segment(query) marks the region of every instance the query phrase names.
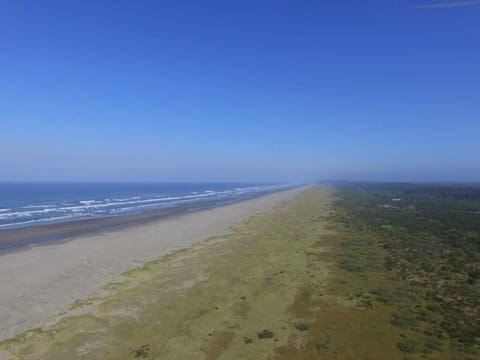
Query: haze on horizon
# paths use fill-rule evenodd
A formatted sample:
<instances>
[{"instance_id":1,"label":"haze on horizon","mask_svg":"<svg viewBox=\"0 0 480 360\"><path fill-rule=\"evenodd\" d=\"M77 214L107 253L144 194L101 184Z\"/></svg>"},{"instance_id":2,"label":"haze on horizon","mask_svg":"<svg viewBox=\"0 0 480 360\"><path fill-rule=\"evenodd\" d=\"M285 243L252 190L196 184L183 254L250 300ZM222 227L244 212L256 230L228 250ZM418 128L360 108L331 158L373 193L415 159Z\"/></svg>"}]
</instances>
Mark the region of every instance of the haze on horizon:
<instances>
[{"instance_id":1,"label":"haze on horizon","mask_svg":"<svg viewBox=\"0 0 480 360\"><path fill-rule=\"evenodd\" d=\"M0 181L261 181L302 182L323 179L417 181L480 181L480 26L480 3L476 1L349 1L337 2L301 1L163 1L84 1L80 2L8 0L0 3Z\"/></svg>"}]
</instances>

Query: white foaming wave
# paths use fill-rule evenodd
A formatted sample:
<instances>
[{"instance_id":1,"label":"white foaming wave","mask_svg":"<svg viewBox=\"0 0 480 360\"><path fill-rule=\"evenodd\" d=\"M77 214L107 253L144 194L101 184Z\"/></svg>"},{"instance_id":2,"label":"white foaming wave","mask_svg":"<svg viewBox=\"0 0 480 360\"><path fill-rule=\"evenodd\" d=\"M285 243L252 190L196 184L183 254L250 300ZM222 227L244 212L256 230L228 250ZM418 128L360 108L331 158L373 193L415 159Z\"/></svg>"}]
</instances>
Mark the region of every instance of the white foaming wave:
<instances>
[{"instance_id":1,"label":"white foaming wave","mask_svg":"<svg viewBox=\"0 0 480 360\"><path fill-rule=\"evenodd\" d=\"M147 204L142 204L135 206L116 208L112 209L112 212L127 212L131 210L136 210L155 207L157 208L173 206L176 204L179 204L193 201L190 199L181 199L174 202L171 201L169 202L164 201Z\"/></svg>"},{"instance_id":2,"label":"white foaming wave","mask_svg":"<svg viewBox=\"0 0 480 360\"><path fill-rule=\"evenodd\" d=\"M51 212L55 212L58 210L56 209L51 208L47 209L38 210L26 211L22 211L8 212L4 214L0 214L0 219L5 219L13 217L18 217L16 218L23 217L30 217L37 214L42 214Z\"/></svg>"},{"instance_id":3,"label":"white foaming wave","mask_svg":"<svg viewBox=\"0 0 480 360\"><path fill-rule=\"evenodd\" d=\"M81 204L86 205L88 205L93 204L99 202L96 200L82 200L78 202Z\"/></svg>"},{"instance_id":4,"label":"white foaming wave","mask_svg":"<svg viewBox=\"0 0 480 360\"><path fill-rule=\"evenodd\" d=\"M121 201L102 203L91 203L95 201L93 200L78 201L84 205L65 206L56 208L52 207L47 208L43 208L39 210L19 211L0 213L0 219L31 217L37 215L53 212L65 213L72 212L79 212L87 210L92 210L94 211L118 206L138 204L139 205L151 203L154 205L164 202L179 200L186 198L191 198L196 196L169 196L171 197L166 197L129 201ZM141 199L140 197L136 197L134 198Z\"/></svg>"},{"instance_id":5,"label":"white foaming wave","mask_svg":"<svg viewBox=\"0 0 480 360\"><path fill-rule=\"evenodd\" d=\"M233 190L221 191L217 191L208 190L203 193L195 192L186 195L176 196L171 196L130 201L122 201L110 202L102 204L96 204L89 207L96 208L105 207L109 207L117 205L129 205L136 204L157 203L177 201L187 201L208 197L228 195L233 193ZM141 199L140 196L136 198ZM66 208L60 208L63 209L68 209ZM68 208L73 208L72 206ZM138 206L144 206L140 205Z\"/></svg>"},{"instance_id":6,"label":"white foaming wave","mask_svg":"<svg viewBox=\"0 0 480 360\"><path fill-rule=\"evenodd\" d=\"M57 207L54 205L29 205L22 208L42 208L38 210L22 212L21 211L10 213L10 216L29 216L46 212L58 211L62 212L71 210L72 211L76 211L80 210L110 207L121 205L152 203L158 202L200 198L225 195L236 193L245 193L256 188L237 188L232 190L219 191L207 190L202 193L197 192L193 192L190 194L178 196L170 196L146 199L143 199L139 196L121 199L114 199L115 201L111 202L105 199L104 202L97 200L82 200L77 202L82 205L76 205L69 203L61 203L68 206Z\"/></svg>"},{"instance_id":7,"label":"white foaming wave","mask_svg":"<svg viewBox=\"0 0 480 360\"><path fill-rule=\"evenodd\" d=\"M178 200L173 202L172 201L168 202L165 201L148 204L142 204L137 206L133 206L121 208L113 209L114 212L125 212L131 210L135 210L152 207L157 207L162 204L164 207L171 206L177 204L192 202L192 198L194 200L203 197L208 197L206 196L212 197L212 194L205 194L201 196L190 196L190 195L178 197L169 197L168 200ZM215 195L219 194L218 198L219 197L223 197L227 195L233 193L230 191L221 192L215 193ZM164 200L167 198L163 198Z\"/></svg>"},{"instance_id":8,"label":"white foaming wave","mask_svg":"<svg viewBox=\"0 0 480 360\"><path fill-rule=\"evenodd\" d=\"M141 197L135 197L139 200L129 201L116 201L103 203L99 203L86 205L80 205L61 207L57 210L64 211L73 211L76 209L87 209L106 208L115 206L120 205L142 204L149 203L158 203L178 200L191 199L206 197L210 196L224 193L229 193L227 192L211 192L213 193L204 194L176 196L171 196L156 198L145 199L141 199Z\"/></svg>"},{"instance_id":9,"label":"white foaming wave","mask_svg":"<svg viewBox=\"0 0 480 360\"><path fill-rule=\"evenodd\" d=\"M38 219L12 223L2 224L1 223L0 228L8 228L8 227L12 228L21 227L28 224L38 223L47 222L55 222L60 220L71 219L75 217L75 216L70 215L67 215L63 216Z\"/></svg>"},{"instance_id":10,"label":"white foaming wave","mask_svg":"<svg viewBox=\"0 0 480 360\"><path fill-rule=\"evenodd\" d=\"M207 190L201 193L199 192L193 192L189 194L177 196L165 196L145 199L139 196L118 199L112 199L115 201L107 201L111 199L106 199L102 202L93 200L80 201L81 205L62 207L58 210L65 211L69 211L67 210L75 211L87 209L97 209L117 206L132 205L138 204L138 207L143 206L142 204L148 204L150 203L154 205L158 203L166 202L192 200L209 197L216 197L240 194L244 194L249 192L267 190L274 187L268 186L266 187L249 187L237 188L230 190L221 191Z\"/></svg>"},{"instance_id":11,"label":"white foaming wave","mask_svg":"<svg viewBox=\"0 0 480 360\"><path fill-rule=\"evenodd\" d=\"M128 201L132 200L141 199L141 197L139 196L133 196L135 197L121 198L115 198L112 200L117 201ZM111 199L105 199L105 201L109 201Z\"/></svg>"},{"instance_id":12,"label":"white foaming wave","mask_svg":"<svg viewBox=\"0 0 480 360\"><path fill-rule=\"evenodd\" d=\"M61 203L69 206L56 207L50 204L40 205L29 205L33 210L37 207L42 207L42 209L36 210L7 212L12 209L0 209L0 220L15 218L26 218L38 215L40 216L47 213L56 212L63 215L54 218L58 220L66 217L69 218L73 216L85 216L85 211L88 211L93 216L111 213L126 212L130 210L160 207L195 201L203 199L221 199L231 197L243 197L247 194L253 194L259 192L276 190L289 185L268 185L266 186L254 186L238 187L222 191L206 190L202 192L195 191L185 195L169 196L165 196L150 198L143 198L138 196L120 199L112 199L115 201L110 201L110 199L98 200L82 200L77 202L77 205L71 203ZM29 220L31 222L38 221L51 221L52 218Z\"/></svg>"},{"instance_id":13,"label":"white foaming wave","mask_svg":"<svg viewBox=\"0 0 480 360\"><path fill-rule=\"evenodd\" d=\"M128 204L133 204L147 202L151 202L158 201L158 199L148 199L146 200L140 201L142 200L128 201L118 201L86 205L81 205L62 207L58 209L63 211L68 210L74 211L80 209L80 210L87 209L95 209L112 207L114 206Z\"/></svg>"}]
</instances>

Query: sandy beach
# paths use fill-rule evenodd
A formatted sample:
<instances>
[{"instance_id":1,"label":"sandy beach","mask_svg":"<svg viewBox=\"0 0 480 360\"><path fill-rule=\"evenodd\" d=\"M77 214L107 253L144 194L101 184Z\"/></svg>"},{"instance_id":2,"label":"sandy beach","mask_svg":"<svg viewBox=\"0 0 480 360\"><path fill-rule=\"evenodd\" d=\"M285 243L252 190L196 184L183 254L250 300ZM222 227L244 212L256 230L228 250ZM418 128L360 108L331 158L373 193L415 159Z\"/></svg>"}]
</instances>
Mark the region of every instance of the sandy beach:
<instances>
[{"instance_id":1,"label":"sandy beach","mask_svg":"<svg viewBox=\"0 0 480 360\"><path fill-rule=\"evenodd\" d=\"M231 227L240 224L253 215L263 212L284 201L292 198L305 188L296 188L220 207L187 214L177 215L162 219L107 232L95 233L73 237L61 242L27 248L0 254L0 339L4 340L29 329L56 322L67 313L70 305L79 299L105 294L104 286L119 281L125 272L180 249L205 240L210 237L227 233Z\"/></svg>"}]
</instances>

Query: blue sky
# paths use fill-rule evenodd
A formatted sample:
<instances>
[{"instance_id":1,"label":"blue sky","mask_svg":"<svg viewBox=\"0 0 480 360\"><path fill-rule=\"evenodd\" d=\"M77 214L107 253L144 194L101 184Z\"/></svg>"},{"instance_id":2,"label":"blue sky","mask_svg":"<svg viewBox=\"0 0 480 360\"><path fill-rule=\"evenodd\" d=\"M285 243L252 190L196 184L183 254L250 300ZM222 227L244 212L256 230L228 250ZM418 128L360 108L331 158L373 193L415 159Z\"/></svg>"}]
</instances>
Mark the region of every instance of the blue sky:
<instances>
[{"instance_id":1,"label":"blue sky","mask_svg":"<svg viewBox=\"0 0 480 360\"><path fill-rule=\"evenodd\" d=\"M452 181L480 181L480 2L476 1L224 1L40 1L4 0L0 4L0 181L46 181L308 181L328 178L365 180Z\"/></svg>"}]
</instances>

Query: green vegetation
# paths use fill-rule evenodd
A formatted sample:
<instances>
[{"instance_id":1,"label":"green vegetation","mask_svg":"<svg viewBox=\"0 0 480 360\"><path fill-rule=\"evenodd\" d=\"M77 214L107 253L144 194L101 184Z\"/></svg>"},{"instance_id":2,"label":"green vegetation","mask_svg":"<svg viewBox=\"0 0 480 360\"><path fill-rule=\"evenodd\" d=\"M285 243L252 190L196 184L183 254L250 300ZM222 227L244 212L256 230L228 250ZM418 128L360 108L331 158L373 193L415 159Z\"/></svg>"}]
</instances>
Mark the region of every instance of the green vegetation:
<instances>
[{"instance_id":1,"label":"green vegetation","mask_svg":"<svg viewBox=\"0 0 480 360\"><path fill-rule=\"evenodd\" d=\"M310 326L309 325L308 323L300 322L302 323L295 324L294 327L298 330L303 332L304 331L308 331Z\"/></svg>"},{"instance_id":2,"label":"green vegetation","mask_svg":"<svg viewBox=\"0 0 480 360\"><path fill-rule=\"evenodd\" d=\"M420 352L421 347L418 341L414 339L407 339L400 341L397 345L397 346L402 352L409 353L416 353Z\"/></svg>"},{"instance_id":3,"label":"green vegetation","mask_svg":"<svg viewBox=\"0 0 480 360\"><path fill-rule=\"evenodd\" d=\"M476 353L479 347L480 333L480 284L478 280L480 273L480 187L468 186L442 186L391 184L377 185L362 184L353 186L341 186L335 206L337 211L332 218L335 223L369 237L385 250L383 265L392 281L389 287L376 288L369 290L378 302L396 307L391 316L391 324L429 336L425 341L424 350L428 352L441 350L444 339L448 338L452 348L466 353ZM372 270L368 256L362 259L352 260L345 267L345 260L340 260L340 266L350 271L362 273L365 269ZM397 346L403 351L414 346L405 340ZM360 246L368 252L374 246L369 239Z\"/></svg>"},{"instance_id":4,"label":"green vegetation","mask_svg":"<svg viewBox=\"0 0 480 360\"><path fill-rule=\"evenodd\" d=\"M331 280L319 298L315 298L315 282L300 290L291 308L296 317L309 320L309 341L303 343L293 336L288 345L277 348L274 359L312 359L327 358L364 359L444 359L467 360L479 358L480 297L478 276L480 248L480 188L412 185L362 185L337 186L336 197L327 220L318 217L313 221L327 221L333 233L321 236L317 245L330 248L328 252L311 254L318 261L333 261L330 266Z\"/></svg>"}]
</instances>

